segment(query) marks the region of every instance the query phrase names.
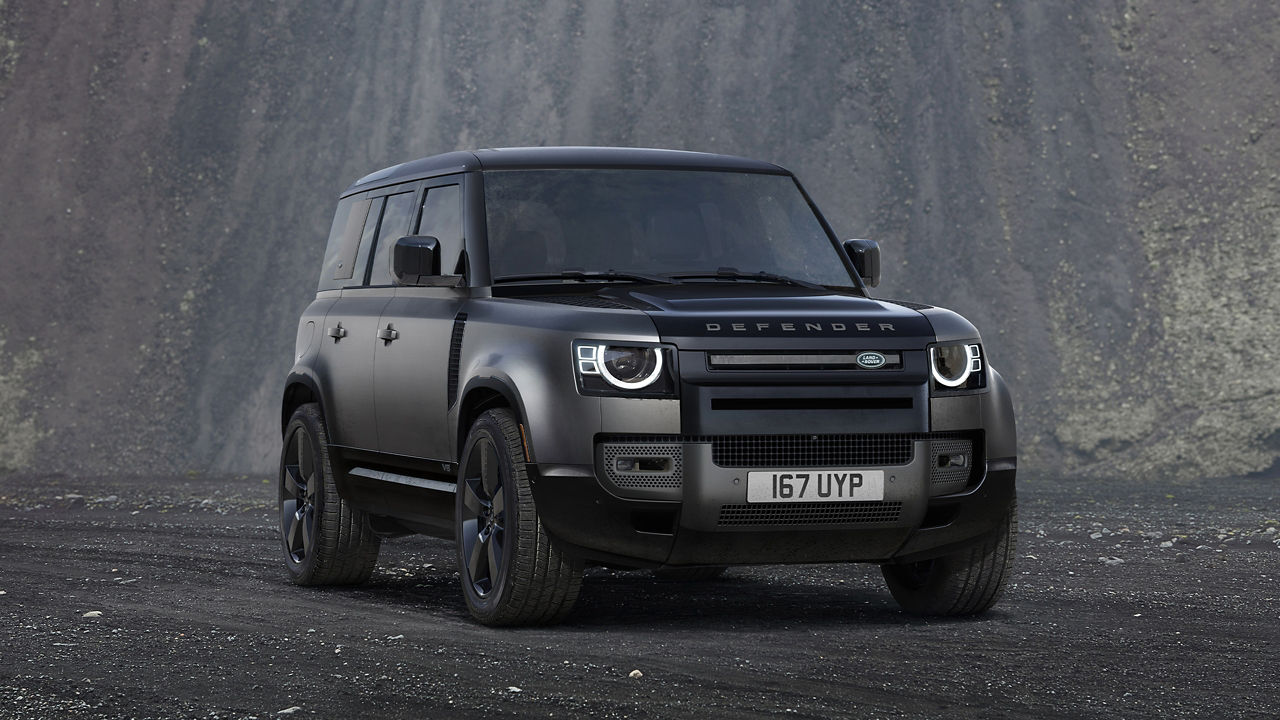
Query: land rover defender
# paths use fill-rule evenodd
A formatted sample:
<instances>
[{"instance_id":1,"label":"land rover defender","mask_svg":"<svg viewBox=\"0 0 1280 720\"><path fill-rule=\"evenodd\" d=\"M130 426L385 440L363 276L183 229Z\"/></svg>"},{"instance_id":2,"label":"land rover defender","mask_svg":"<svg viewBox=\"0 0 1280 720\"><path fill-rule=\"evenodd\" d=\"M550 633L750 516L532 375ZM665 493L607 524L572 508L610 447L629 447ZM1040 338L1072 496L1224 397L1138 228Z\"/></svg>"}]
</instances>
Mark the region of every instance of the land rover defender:
<instances>
[{"instance_id":1,"label":"land rover defender","mask_svg":"<svg viewBox=\"0 0 1280 720\"><path fill-rule=\"evenodd\" d=\"M280 529L289 576L301 585L356 584L371 577L383 538L422 532L455 540L464 603L479 622L494 625L557 623L572 609L587 565L648 569L671 578L711 580L730 565L771 563L878 563L893 597L908 612L935 615L976 615L996 603L1010 570L1016 535L1016 437L1010 394L973 325L945 308L870 297L880 275L880 247L868 240L840 241L794 176L776 165L732 156L627 148L518 148L446 153L387 168L356 181L338 201L314 300L302 314L280 414L283 444L278 488Z\"/></svg>"}]
</instances>

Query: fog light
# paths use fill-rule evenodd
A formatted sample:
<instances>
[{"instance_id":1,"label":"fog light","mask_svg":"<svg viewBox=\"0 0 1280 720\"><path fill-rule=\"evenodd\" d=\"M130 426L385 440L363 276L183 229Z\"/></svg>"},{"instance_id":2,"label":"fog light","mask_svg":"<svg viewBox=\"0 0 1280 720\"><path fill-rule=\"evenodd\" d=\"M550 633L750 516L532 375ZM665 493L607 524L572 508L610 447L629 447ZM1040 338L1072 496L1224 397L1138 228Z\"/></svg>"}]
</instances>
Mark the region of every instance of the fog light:
<instances>
[{"instance_id":1,"label":"fog light","mask_svg":"<svg viewBox=\"0 0 1280 720\"><path fill-rule=\"evenodd\" d=\"M672 466L671 458L667 457L618 457L615 462L615 469L620 472L631 472L664 473L669 472Z\"/></svg>"},{"instance_id":2,"label":"fog light","mask_svg":"<svg viewBox=\"0 0 1280 720\"><path fill-rule=\"evenodd\" d=\"M957 467L966 467L968 464L966 454L948 454L938 456L938 468Z\"/></svg>"}]
</instances>

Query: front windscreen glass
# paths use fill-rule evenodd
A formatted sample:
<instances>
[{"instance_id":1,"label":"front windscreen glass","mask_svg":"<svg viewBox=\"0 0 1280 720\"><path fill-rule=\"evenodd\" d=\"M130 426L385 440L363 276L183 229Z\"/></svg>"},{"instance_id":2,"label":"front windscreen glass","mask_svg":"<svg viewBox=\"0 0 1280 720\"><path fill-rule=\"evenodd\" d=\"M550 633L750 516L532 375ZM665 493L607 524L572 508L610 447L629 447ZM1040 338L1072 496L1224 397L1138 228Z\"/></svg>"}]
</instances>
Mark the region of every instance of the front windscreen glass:
<instances>
[{"instance_id":1,"label":"front windscreen glass","mask_svg":"<svg viewBox=\"0 0 1280 720\"><path fill-rule=\"evenodd\" d=\"M729 267L741 273L765 272L823 285L853 286L834 245L792 179L788 176L731 172L697 171L584 169L488 171L484 181L492 277L561 272L569 270L632 272L666 275L715 271Z\"/></svg>"}]
</instances>

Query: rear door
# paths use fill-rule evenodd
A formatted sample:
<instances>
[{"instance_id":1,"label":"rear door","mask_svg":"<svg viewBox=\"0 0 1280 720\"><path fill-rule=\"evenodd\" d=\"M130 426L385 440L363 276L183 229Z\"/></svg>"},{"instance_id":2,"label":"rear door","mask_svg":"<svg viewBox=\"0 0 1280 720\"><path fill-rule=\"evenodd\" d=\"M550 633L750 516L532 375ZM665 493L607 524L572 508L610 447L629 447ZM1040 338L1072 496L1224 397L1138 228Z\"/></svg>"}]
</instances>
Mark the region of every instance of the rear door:
<instances>
[{"instance_id":1,"label":"rear door","mask_svg":"<svg viewBox=\"0 0 1280 720\"><path fill-rule=\"evenodd\" d=\"M386 453L447 462L452 451L447 419L451 399L446 396L450 345L455 320L468 294L464 287L398 287L383 312L379 328L384 336L375 349L376 407L380 451ZM465 271L463 206L464 176L451 176L427 181L415 234L436 237L441 249L440 271L446 275L458 275ZM375 275L391 283L388 252L386 275Z\"/></svg>"},{"instance_id":2,"label":"rear door","mask_svg":"<svg viewBox=\"0 0 1280 720\"><path fill-rule=\"evenodd\" d=\"M416 193L414 184L370 193L369 197L353 211L353 216L363 213L364 218L356 246L346 252L347 258L333 264L342 293L327 315L319 358L327 403L326 421L331 443L336 445L371 450L378 446L374 398L374 354L379 318L394 293L393 288L373 286L368 282L371 269L369 259L378 244L388 237L393 241L406 233L414 214Z\"/></svg>"}]
</instances>

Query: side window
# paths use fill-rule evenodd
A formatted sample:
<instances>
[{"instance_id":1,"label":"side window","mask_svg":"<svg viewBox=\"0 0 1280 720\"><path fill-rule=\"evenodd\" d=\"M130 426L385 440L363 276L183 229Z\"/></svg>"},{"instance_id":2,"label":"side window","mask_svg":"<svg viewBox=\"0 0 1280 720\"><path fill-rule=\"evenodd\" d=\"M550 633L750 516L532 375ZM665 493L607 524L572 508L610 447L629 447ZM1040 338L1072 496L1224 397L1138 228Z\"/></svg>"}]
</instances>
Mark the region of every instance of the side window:
<instances>
[{"instance_id":1,"label":"side window","mask_svg":"<svg viewBox=\"0 0 1280 720\"><path fill-rule=\"evenodd\" d=\"M378 231L373 262L371 267L369 285L380 286L393 284L390 263L392 255L391 249L398 238L408 234L414 208L414 192L407 192L387 196Z\"/></svg>"},{"instance_id":2,"label":"side window","mask_svg":"<svg viewBox=\"0 0 1280 720\"><path fill-rule=\"evenodd\" d=\"M354 249L360 238L360 228L364 221L364 214L368 208L368 201L360 201L353 197L339 201L328 240L319 280L318 290L329 290L340 286L335 281L342 270L341 266L347 256L347 247L352 247L352 258L345 264L349 266L354 264Z\"/></svg>"},{"instance_id":3,"label":"side window","mask_svg":"<svg viewBox=\"0 0 1280 720\"><path fill-rule=\"evenodd\" d=\"M429 188L424 199L421 218L416 234L435 237L439 241L441 253L440 271L444 274L462 274L465 269L462 265L461 254L463 246L462 194L460 186L456 184Z\"/></svg>"},{"instance_id":4,"label":"side window","mask_svg":"<svg viewBox=\"0 0 1280 720\"><path fill-rule=\"evenodd\" d=\"M387 197L379 197L370 201L371 205L363 225L358 245L360 249L358 256L354 264L359 270L352 279L342 285L345 287L357 287L365 283L366 279L369 253L374 240L379 221L382 217Z\"/></svg>"},{"instance_id":5,"label":"side window","mask_svg":"<svg viewBox=\"0 0 1280 720\"><path fill-rule=\"evenodd\" d=\"M335 280L346 280L352 278L356 262L356 257L362 238L362 228L365 224L371 203L368 199L357 203L353 208L348 219L341 244L333 259L334 265L331 277Z\"/></svg>"}]
</instances>

